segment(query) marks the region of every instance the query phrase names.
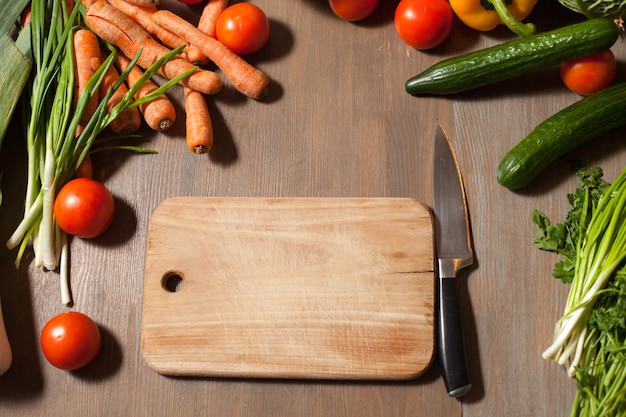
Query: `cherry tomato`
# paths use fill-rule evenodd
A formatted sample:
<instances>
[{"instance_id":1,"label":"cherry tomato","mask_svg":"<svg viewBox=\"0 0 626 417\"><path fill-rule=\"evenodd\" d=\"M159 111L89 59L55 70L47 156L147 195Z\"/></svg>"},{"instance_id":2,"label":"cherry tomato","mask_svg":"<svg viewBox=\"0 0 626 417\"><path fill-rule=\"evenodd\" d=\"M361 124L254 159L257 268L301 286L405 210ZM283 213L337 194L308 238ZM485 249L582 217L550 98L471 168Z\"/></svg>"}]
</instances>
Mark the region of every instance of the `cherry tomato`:
<instances>
[{"instance_id":1,"label":"cherry tomato","mask_svg":"<svg viewBox=\"0 0 626 417\"><path fill-rule=\"evenodd\" d=\"M71 311L59 314L48 321L42 331L40 341L43 353L47 360L54 366L60 369L71 371L81 368L92 362L100 350L101 344L101 335L97 324L85 314Z\"/></svg>"},{"instance_id":2,"label":"cherry tomato","mask_svg":"<svg viewBox=\"0 0 626 417\"><path fill-rule=\"evenodd\" d=\"M616 58L610 49L602 52L572 60L560 64L559 68L562 81L570 90L584 96L594 93L608 86L613 82L616 71Z\"/></svg>"},{"instance_id":3,"label":"cherry tomato","mask_svg":"<svg viewBox=\"0 0 626 417\"><path fill-rule=\"evenodd\" d=\"M404 42L416 49L423 50L434 48L444 42L450 35L453 23L453 11L446 0L401 0L396 8L394 16L394 24L397 32Z\"/></svg>"},{"instance_id":4,"label":"cherry tomato","mask_svg":"<svg viewBox=\"0 0 626 417\"><path fill-rule=\"evenodd\" d=\"M332 11L339 17L347 21L356 21L364 19L373 13L379 4L379 0L329 0L329 4Z\"/></svg>"},{"instance_id":5,"label":"cherry tomato","mask_svg":"<svg viewBox=\"0 0 626 417\"><path fill-rule=\"evenodd\" d=\"M237 3L227 7L219 16L216 26L216 38L234 52L240 55L245 55L250 54L259 50L267 43L270 35L270 26L268 18L262 10L258 6L248 3Z\"/></svg>"},{"instance_id":6,"label":"cherry tomato","mask_svg":"<svg viewBox=\"0 0 626 417\"><path fill-rule=\"evenodd\" d=\"M112 221L114 213L114 200L108 189L102 183L86 178L76 178L65 184L58 193L54 203L54 214L59 227L68 234L83 238L92 238L100 235L108 228Z\"/></svg>"}]
</instances>

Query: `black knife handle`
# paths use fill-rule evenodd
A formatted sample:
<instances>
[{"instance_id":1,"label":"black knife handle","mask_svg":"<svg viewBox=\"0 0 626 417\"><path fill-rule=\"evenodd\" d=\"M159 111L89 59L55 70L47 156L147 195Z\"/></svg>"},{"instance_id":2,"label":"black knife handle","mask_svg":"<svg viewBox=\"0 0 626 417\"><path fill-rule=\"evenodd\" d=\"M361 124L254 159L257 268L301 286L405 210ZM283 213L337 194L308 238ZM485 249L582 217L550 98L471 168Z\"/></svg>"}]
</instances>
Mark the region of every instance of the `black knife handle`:
<instances>
[{"instance_id":1,"label":"black knife handle","mask_svg":"<svg viewBox=\"0 0 626 417\"><path fill-rule=\"evenodd\" d=\"M438 279L439 284L438 293L439 300L438 319L438 342L441 366L444 381L448 394L454 397L460 397L467 393L471 387L466 362L465 347L462 322L458 299L456 278L449 278L443 277Z\"/></svg>"}]
</instances>

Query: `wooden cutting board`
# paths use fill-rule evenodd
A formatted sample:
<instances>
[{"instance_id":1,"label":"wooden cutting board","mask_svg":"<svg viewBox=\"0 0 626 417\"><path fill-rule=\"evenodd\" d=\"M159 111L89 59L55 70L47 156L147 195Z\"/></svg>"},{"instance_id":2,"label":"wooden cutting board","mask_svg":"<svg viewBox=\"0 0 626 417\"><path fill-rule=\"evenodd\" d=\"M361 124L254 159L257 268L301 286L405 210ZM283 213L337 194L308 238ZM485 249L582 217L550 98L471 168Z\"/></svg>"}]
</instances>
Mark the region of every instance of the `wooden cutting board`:
<instances>
[{"instance_id":1,"label":"wooden cutting board","mask_svg":"<svg viewBox=\"0 0 626 417\"><path fill-rule=\"evenodd\" d=\"M183 197L165 200L152 213L147 235L141 345L144 361L161 374L196 376L321 379L411 379L423 374L432 362L434 347L434 254L432 221L429 209L415 200L399 198L228 198Z\"/></svg>"}]
</instances>

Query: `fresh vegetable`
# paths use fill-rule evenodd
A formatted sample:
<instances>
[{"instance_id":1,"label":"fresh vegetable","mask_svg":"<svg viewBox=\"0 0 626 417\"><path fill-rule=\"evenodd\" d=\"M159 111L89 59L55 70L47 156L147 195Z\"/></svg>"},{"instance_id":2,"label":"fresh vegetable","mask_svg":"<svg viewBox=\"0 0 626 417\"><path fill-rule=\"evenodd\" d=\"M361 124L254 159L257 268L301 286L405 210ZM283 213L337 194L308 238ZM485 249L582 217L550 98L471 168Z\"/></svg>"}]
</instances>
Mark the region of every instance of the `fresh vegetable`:
<instances>
[{"instance_id":1,"label":"fresh vegetable","mask_svg":"<svg viewBox=\"0 0 626 417\"><path fill-rule=\"evenodd\" d=\"M60 369L70 371L80 369L92 362L100 351L101 343L101 334L98 325L89 317L82 313L71 311L54 316L44 326L41 333L40 341L43 353L47 360L54 366Z\"/></svg>"},{"instance_id":2,"label":"fresh vegetable","mask_svg":"<svg viewBox=\"0 0 626 417\"><path fill-rule=\"evenodd\" d=\"M167 10L159 10L153 14L153 19L165 28L177 34L198 48L218 66L238 91L253 99L261 99L267 94L269 81L265 74L247 62L216 39L210 37L199 30L189 22ZM195 89L190 83L188 87Z\"/></svg>"},{"instance_id":3,"label":"fresh vegetable","mask_svg":"<svg viewBox=\"0 0 626 417\"><path fill-rule=\"evenodd\" d=\"M83 160L77 168L74 174L74 178L84 178L93 179L93 165L90 154L86 154Z\"/></svg>"},{"instance_id":4,"label":"fresh vegetable","mask_svg":"<svg viewBox=\"0 0 626 417\"><path fill-rule=\"evenodd\" d=\"M157 9L155 6L149 7L135 5L125 0L107 0L110 4L133 20L156 39L166 46L173 49L188 43L183 39L167 30L164 29L153 21L152 15ZM195 65L205 65L209 63L208 58L201 53L197 48L187 45L183 51L183 55L191 62Z\"/></svg>"},{"instance_id":5,"label":"fresh vegetable","mask_svg":"<svg viewBox=\"0 0 626 417\"><path fill-rule=\"evenodd\" d=\"M145 69L149 68L160 58L168 54L171 50L156 41L149 33L124 13L114 7L104 0L98 0L89 7L85 16L85 22L93 32L103 39L118 47L123 54L128 57L140 56L136 64ZM214 71L199 69L182 56L176 56L168 60L157 72L170 80L194 69L194 72L185 80L189 87L207 94L215 94L220 91L222 84L220 77Z\"/></svg>"},{"instance_id":6,"label":"fresh vegetable","mask_svg":"<svg viewBox=\"0 0 626 417\"><path fill-rule=\"evenodd\" d=\"M113 218L115 205L113 197L109 190L100 182L85 178L76 178L66 183L57 194L54 204L54 214L59 227L68 234L82 238L93 238L102 234L110 225Z\"/></svg>"},{"instance_id":7,"label":"fresh vegetable","mask_svg":"<svg viewBox=\"0 0 626 417\"><path fill-rule=\"evenodd\" d=\"M0 54L4 61L0 69L0 80L4 80L0 92L0 133L0 148L6 134L21 93L27 83L32 64L28 58L30 50L30 29L21 30L15 44L9 33L20 15L29 10L27 6L29 0L17 0L3 4L3 17L0 21ZM4 331L4 322L0 312L0 326L3 330L0 334L0 374L4 373L12 361L10 344ZM0 189L0 206L2 203L2 193ZM2 172L0 172L0 180L2 177Z\"/></svg>"},{"instance_id":8,"label":"fresh vegetable","mask_svg":"<svg viewBox=\"0 0 626 417\"><path fill-rule=\"evenodd\" d=\"M160 5L162 1L160 0L124 0L132 4L144 7L155 7Z\"/></svg>"},{"instance_id":9,"label":"fresh vegetable","mask_svg":"<svg viewBox=\"0 0 626 417\"><path fill-rule=\"evenodd\" d=\"M137 107L132 107L120 113L116 119L109 124L109 128L115 133L119 135L129 135L135 132L140 128L142 121L141 115ZM99 87L98 96L105 97L109 90L114 88L120 77L120 75L113 64L107 70ZM121 102L128 91L126 84L123 81L114 91L107 103L106 111L111 112L117 104ZM101 61L106 60L107 56L101 55Z\"/></svg>"},{"instance_id":10,"label":"fresh vegetable","mask_svg":"<svg viewBox=\"0 0 626 417\"><path fill-rule=\"evenodd\" d=\"M205 97L201 93L184 87L184 96L185 94L184 104L186 116L186 142L189 150L197 154L203 154L208 152L212 149L213 143L213 130L210 115Z\"/></svg>"},{"instance_id":11,"label":"fresh vegetable","mask_svg":"<svg viewBox=\"0 0 626 417\"><path fill-rule=\"evenodd\" d=\"M157 97L140 105L139 109L147 125L155 131L165 131L170 129L176 121L176 110L173 104L164 92ZM143 71L136 66L131 66L131 60L121 54L116 57L116 65L121 72L129 70L127 80L129 86L138 88L135 94L135 99L140 99L149 95L158 89L158 85L149 79L145 79L145 75Z\"/></svg>"},{"instance_id":12,"label":"fresh vegetable","mask_svg":"<svg viewBox=\"0 0 626 417\"><path fill-rule=\"evenodd\" d=\"M3 11L4 19L0 19L0 53L4 60L3 64L0 68L0 78L3 82L3 86L0 90L0 103L4 103L0 108L0 147L11 120L14 111L17 106L18 99L28 80L31 68L31 61L26 57L29 55L31 39L29 29L21 30L15 44L9 34L10 29L27 6L28 0L17 0L3 4ZM0 302L0 375L5 374L12 365L13 358L11 346L6 330L1 300ZM0 190L0 205L2 202L2 194Z\"/></svg>"},{"instance_id":13,"label":"fresh vegetable","mask_svg":"<svg viewBox=\"0 0 626 417\"><path fill-rule=\"evenodd\" d=\"M270 26L269 21L262 9L255 5L250 3L243 2L231 5L222 11L216 23L216 38L234 52L240 55L247 55L258 51L264 47L269 40L270 32Z\"/></svg>"},{"instance_id":14,"label":"fresh vegetable","mask_svg":"<svg viewBox=\"0 0 626 417\"><path fill-rule=\"evenodd\" d=\"M76 107L77 100L87 87L88 82L94 75L100 66L101 52L98 38L89 30L81 28L75 31L73 37L73 49L75 56L76 77L77 93L74 97L74 104ZM92 117L95 112L99 102L99 96L97 90L91 96L82 114L81 122L85 123Z\"/></svg>"},{"instance_id":15,"label":"fresh vegetable","mask_svg":"<svg viewBox=\"0 0 626 417\"><path fill-rule=\"evenodd\" d=\"M609 49L619 37L619 27L608 19L594 19L571 25L547 32L519 38L480 50L443 60L408 80L405 86L407 92L414 95L425 94L452 94L469 90L551 66L557 65L563 62Z\"/></svg>"},{"instance_id":16,"label":"fresh vegetable","mask_svg":"<svg viewBox=\"0 0 626 417\"><path fill-rule=\"evenodd\" d=\"M353 22L365 19L372 14L379 4L379 0L329 0L329 5L334 14L344 20Z\"/></svg>"},{"instance_id":17,"label":"fresh vegetable","mask_svg":"<svg viewBox=\"0 0 626 417\"><path fill-rule=\"evenodd\" d=\"M150 96L137 100L132 99L140 84L130 89L122 101L109 112L106 111L107 103L119 85L125 80L127 73L121 74L118 81L101 100L94 115L88 122L81 124L82 115L91 97L97 92L107 70L113 63L116 53L112 52L97 70L74 106L74 71L73 32L81 26L79 7L74 8L69 16L64 3L54 0L33 0L32 5L32 15L30 23L32 35L33 61L32 79L25 93L30 100L23 100L26 117L26 140L28 155L28 169L24 216L7 242L8 249L19 247L15 265L19 265L27 247L31 242L35 257L35 265L51 270L60 269L63 303L69 303L68 272L68 238L55 221L53 207L57 190L72 178L87 154L94 152L91 145L103 143L104 138L96 140L99 134L125 110L151 100L193 73L194 68L165 83ZM149 78L170 59L180 52L182 47L166 54L147 70L145 76ZM125 146L124 148L142 151L141 147ZM138 60L135 56L133 67Z\"/></svg>"},{"instance_id":18,"label":"fresh vegetable","mask_svg":"<svg viewBox=\"0 0 626 417\"><path fill-rule=\"evenodd\" d=\"M414 48L421 50L425 50L433 48L444 42L449 36L451 32L454 18L452 10L446 0L401 0L396 8L394 16L394 25L398 34L403 41Z\"/></svg>"},{"instance_id":19,"label":"fresh vegetable","mask_svg":"<svg viewBox=\"0 0 626 417\"><path fill-rule=\"evenodd\" d=\"M596 18L610 18L621 19L626 9L626 3L614 0L557 0L564 6L571 10L584 15L589 19Z\"/></svg>"},{"instance_id":20,"label":"fresh vegetable","mask_svg":"<svg viewBox=\"0 0 626 417\"><path fill-rule=\"evenodd\" d=\"M64 250L60 239L56 239L56 227L53 220L52 207L55 192L54 185L58 174L56 160L61 155L61 146L54 143L60 141L67 134L69 142L73 142L84 112L88 104L95 79L84 89L80 100L74 101L74 93L75 68L73 34L70 30L78 21L77 9L68 17L64 2L50 2L40 0L31 2L31 17L30 22L34 68L32 81L28 86L30 90L25 92L31 95L31 102L23 101L26 107L25 113L30 113L26 136L29 162L27 191L24 218L7 244L10 249L22 243L15 263L19 263L26 245L32 235L37 265L52 269L58 265L59 253ZM72 160L66 157L65 163L79 165L79 158ZM53 36L49 33L60 33L62 36Z\"/></svg>"},{"instance_id":21,"label":"fresh vegetable","mask_svg":"<svg viewBox=\"0 0 626 417\"><path fill-rule=\"evenodd\" d=\"M222 12L228 5L228 0L208 0L201 13L197 26L199 30L216 39L216 34L217 22Z\"/></svg>"},{"instance_id":22,"label":"fresh vegetable","mask_svg":"<svg viewBox=\"0 0 626 417\"><path fill-rule=\"evenodd\" d=\"M559 66L560 76L564 84L572 91L581 95L586 96L602 89L612 84L616 73L616 59L611 49L587 56L564 62Z\"/></svg>"},{"instance_id":23,"label":"fresh vegetable","mask_svg":"<svg viewBox=\"0 0 626 417\"><path fill-rule=\"evenodd\" d=\"M567 195L572 208L562 223L552 224L545 214L533 209L533 222L540 234L533 239L538 249L558 253L563 257L554 267L553 276L571 285L563 316L557 321L553 344L542 354L546 358L553 359L566 367L569 375L577 379L577 391L570 415L592 417L609 416L626 417L626 313L626 196L626 170L611 184L605 183L601 168L578 168L579 185L575 193Z\"/></svg>"},{"instance_id":24,"label":"fresh vegetable","mask_svg":"<svg viewBox=\"0 0 626 417\"><path fill-rule=\"evenodd\" d=\"M521 23L533 10L538 0L449 0L452 8L461 21L471 28L481 31L491 31L499 25L505 25L515 33L521 36L527 36L534 33L535 29L533 24L525 24Z\"/></svg>"},{"instance_id":25,"label":"fresh vegetable","mask_svg":"<svg viewBox=\"0 0 626 417\"><path fill-rule=\"evenodd\" d=\"M541 123L526 137L511 149L502 159L497 169L497 180L501 185L513 189L525 186L552 162L567 152L594 138L625 124L626 120L623 116L626 111L626 83L621 83L606 88L598 92L588 96L561 110Z\"/></svg>"},{"instance_id":26,"label":"fresh vegetable","mask_svg":"<svg viewBox=\"0 0 626 417\"><path fill-rule=\"evenodd\" d=\"M0 147L7 130L18 101L20 94L27 82L32 62L27 58L30 48L30 30L21 30L15 44L9 34L9 32L24 9L29 2L28 0L16 0L4 3L2 12L5 19L0 20L0 54L3 58L3 64L0 68L0 80L4 80L0 92L0 127ZM0 205L2 201L2 195L0 191Z\"/></svg>"}]
</instances>

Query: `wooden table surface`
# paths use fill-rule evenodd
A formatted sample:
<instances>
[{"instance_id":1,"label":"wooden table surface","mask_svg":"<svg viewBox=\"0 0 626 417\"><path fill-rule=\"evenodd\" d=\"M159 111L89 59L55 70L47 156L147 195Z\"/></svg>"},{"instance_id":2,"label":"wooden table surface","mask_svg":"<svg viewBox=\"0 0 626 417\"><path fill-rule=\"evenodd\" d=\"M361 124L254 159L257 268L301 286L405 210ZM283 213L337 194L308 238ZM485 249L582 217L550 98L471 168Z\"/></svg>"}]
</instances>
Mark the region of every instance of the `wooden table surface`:
<instances>
[{"instance_id":1,"label":"wooden table surface","mask_svg":"<svg viewBox=\"0 0 626 417\"><path fill-rule=\"evenodd\" d=\"M226 84L223 92L209 99L215 131L215 149L207 156L192 155L185 146L182 115L173 130L159 136L144 129L139 142L160 152L156 155L138 155L115 151L94 156L95 177L107 184L116 197L117 214L110 230L98 239L71 241L71 271L75 310L89 314L103 328L103 350L92 365L73 373L54 369L42 356L37 339L44 324L51 316L69 309L61 304L57 273L37 270L28 256L17 271L13 266L15 252L1 251L0 297L14 356L13 366L0 380L0 416L206 416L393 417L406 416L467 417L568 415L576 384L554 363L541 359L541 352L550 344L554 324L563 309L567 288L549 275L556 257L537 250L532 243L531 208L540 209L560 221L569 209L565 194L574 190L577 181L569 166L571 156L581 157L587 165L604 167L606 179L611 180L625 167L624 129L608 134L556 161L536 182L515 193L498 185L494 175L500 158L538 123L580 97L563 88L555 68L452 97L413 97L404 92L404 81L442 58L499 43L513 36L504 27L489 33L474 32L457 21L451 37L444 45L428 52L415 51L400 40L393 27L394 1L384 1L372 18L357 24L341 21L332 14L325 0L254 0L271 18L272 35L267 48L248 59L272 78L270 94L263 102L248 101ZM402 382L357 382L181 378L160 376L144 363L139 349L146 231L151 212L164 198L181 196L360 197L409 197L431 204L433 137L438 122L446 129L454 145L465 180L476 253L476 265L462 273L459 280L471 377L474 387L461 401L447 396L437 362L419 379ZM6 240L20 219L25 183L25 151L17 122L3 143L2 160L1 240ZM530 17L542 32L580 19L552 0L542 0ZM199 10L167 0L164 4L194 18ZM170 92L182 114L182 91L178 87ZM618 57L625 57L621 40L613 47ZM620 61L618 79L626 78Z\"/></svg>"}]
</instances>

